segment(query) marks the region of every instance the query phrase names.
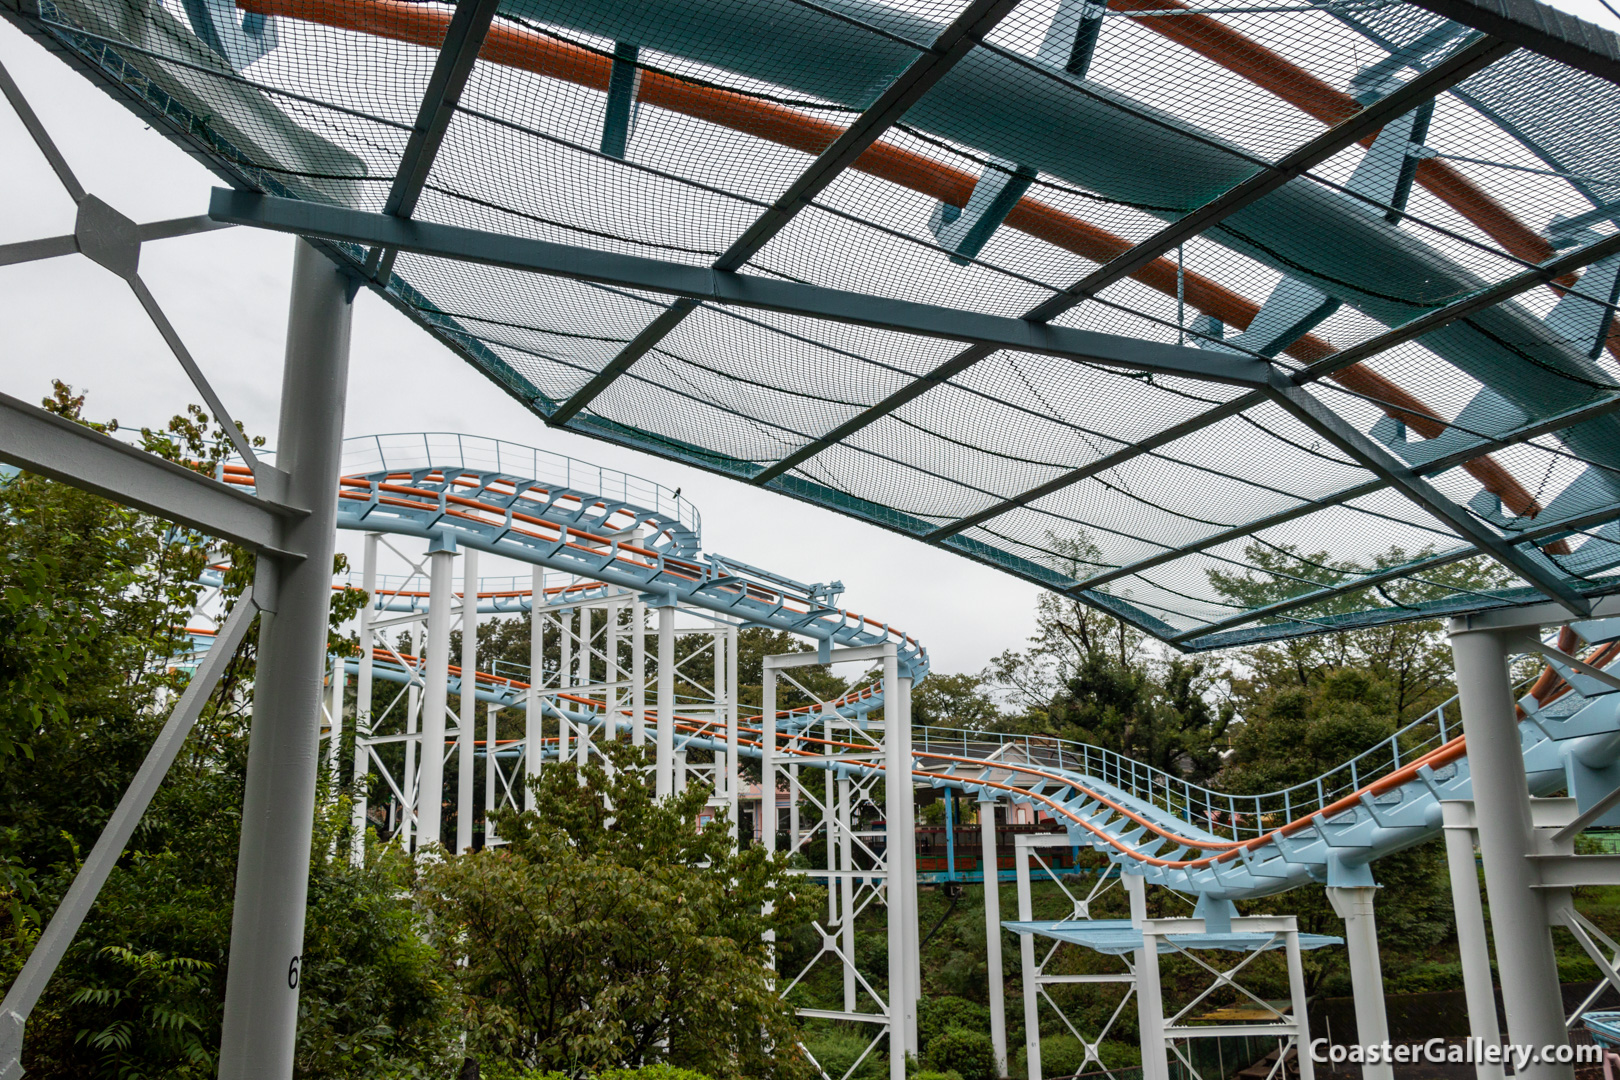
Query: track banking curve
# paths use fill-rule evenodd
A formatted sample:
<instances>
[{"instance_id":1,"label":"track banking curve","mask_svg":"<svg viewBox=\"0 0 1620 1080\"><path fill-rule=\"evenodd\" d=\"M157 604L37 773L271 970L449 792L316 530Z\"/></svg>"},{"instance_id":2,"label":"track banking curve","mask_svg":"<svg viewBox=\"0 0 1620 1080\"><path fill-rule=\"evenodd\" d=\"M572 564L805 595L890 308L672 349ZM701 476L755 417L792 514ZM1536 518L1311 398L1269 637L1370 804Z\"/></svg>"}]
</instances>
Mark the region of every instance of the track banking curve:
<instances>
[{"instance_id":1,"label":"track banking curve","mask_svg":"<svg viewBox=\"0 0 1620 1080\"><path fill-rule=\"evenodd\" d=\"M1339 884L1367 883L1372 861L1432 837L1441 829L1441 800L1472 798L1466 751L1454 698L1360 755L1313 780L1282 791L1242 796L1214 791L1101 748L1050 738L917 727L913 737L913 782L1031 804L1066 827L1074 843L1088 845L1159 885L1218 898L1236 899L1277 893L1312 881ZM600 469L591 474L608 493L585 490L578 470L536 477L538 461L567 467L568 459L483 438L415 435L351 440L340 493L340 528L445 539L579 577L579 582L541 592L546 606L565 607L611 588L677 596L681 602L803 636L831 647L895 643L902 675L921 680L928 672L927 651L913 638L878 621L824 603L828 591L700 551L697 512L679 519L664 488ZM1620 761L1620 697L1573 673L1548 671L1526 696L1520 735L1531 793L1544 795L1565 788L1578 769L1602 770ZM821 708L780 711L774 752L779 762L850 772L883 771L877 762L831 762L827 753L846 745L815 735ZM543 706L589 726L606 724L605 703L580 694L546 692ZM528 685L509 677L477 673L475 697L511 708L524 709ZM508 613L528 610L535 598L510 580L479 592L480 609ZM883 705L882 687L874 684L828 704L842 716L864 722ZM677 716L677 743L696 749L724 750L724 734L711 724ZM404 682L415 659L384 650L374 655L374 677ZM420 594L381 589L373 601L387 610L416 610ZM740 731L742 755L758 760L765 750L757 715ZM1608 645L1590 654L1589 662L1620 668L1620 648ZM229 465L227 479L251 486L251 472ZM459 694L461 670L451 667L451 691ZM613 722L621 729L630 726L620 707ZM649 533L637 543L627 533Z\"/></svg>"}]
</instances>

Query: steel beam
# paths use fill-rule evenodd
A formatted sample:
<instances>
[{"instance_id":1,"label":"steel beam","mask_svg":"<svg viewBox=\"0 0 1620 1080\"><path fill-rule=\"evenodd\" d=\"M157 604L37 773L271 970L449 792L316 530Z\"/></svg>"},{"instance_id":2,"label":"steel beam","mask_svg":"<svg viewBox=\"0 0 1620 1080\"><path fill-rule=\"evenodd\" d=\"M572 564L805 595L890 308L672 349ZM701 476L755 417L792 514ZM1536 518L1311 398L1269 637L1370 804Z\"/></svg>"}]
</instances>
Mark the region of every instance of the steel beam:
<instances>
[{"instance_id":1,"label":"steel beam","mask_svg":"<svg viewBox=\"0 0 1620 1080\"><path fill-rule=\"evenodd\" d=\"M1366 134L1430 99L1511 50L1513 46L1487 38L1473 42L1422 74L1215 199L1166 227L1027 312L1023 318L1036 323L1048 323L1073 307L1132 274L1186 240L1206 230L1359 140ZM991 355L992 349L970 348L819 438L778 461L750 481L761 486ZM1028 502L1085 478L1087 474L1056 479L1006 501L1006 510ZM949 524L937 536L941 540L987 518ZM1209 423L1230 414L1213 410Z\"/></svg>"},{"instance_id":2,"label":"steel beam","mask_svg":"<svg viewBox=\"0 0 1620 1080\"><path fill-rule=\"evenodd\" d=\"M249 494L9 396L0 393L0 460L194 529L260 551L290 556L283 533L284 527L305 517L306 512Z\"/></svg>"},{"instance_id":3,"label":"steel beam","mask_svg":"<svg viewBox=\"0 0 1620 1080\"><path fill-rule=\"evenodd\" d=\"M1169 549L1159 554L1086 579L1074 588L1076 592L1097 587L1232 540L1371 494L1385 486L1381 480L1356 485L1329 496L1227 529L1192 543ZM1413 476L1433 475L1513 445L1620 410L1620 394L1595 403L1529 424L1408 469ZM1548 523L1553 529L1539 535L1549 535L1552 530L1571 527L1561 521ZM1514 543L1528 542L1529 538L1510 535L1507 539Z\"/></svg>"},{"instance_id":4,"label":"steel beam","mask_svg":"<svg viewBox=\"0 0 1620 1080\"><path fill-rule=\"evenodd\" d=\"M1388 123L1431 99L1514 50L1515 44L1490 37L1479 37L1406 83L1304 144L1273 164L1166 227L1083 278L1075 286L1032 311L1029 317L1050 319L1126 277L1238 211L1254 203Z\"/></svg>"},{"instance_id":5,"label":"steel beam","mask_svg":"<svg viewBox=\"0 0 1620 1080\"><path fill-rule=\"evenodd\" d=\"M313 245L296 244L277 448L291 494L313 511L291 530L291 538L309 558L299 561L260 557L254 584L274 586L262 618L244 795L218 1069L219 1080L287 1080L293 1074L319 743L318 718L326 654L346 392L351 304L350 280Z\"/></svg>"},{"instance_id":6,"label":"steel beam","mask_svg":"<svg viewBox=\"0 0 1620 1080\"><path fill-rule=\"evenodd\" d=\"M1620 234L1614 234L1514 275L1492 286L1427 313L1354 346L1349 347L1301 370L1294 377L1294 382L1302 384L1313 381L1373 357L1389 349L1543 285L1547 285L1583 267L1620 252Z\"/></svg>"},{"instance_id":7,"label":"steel beam","mask_svg":"<svg viewBox=\"0 0 1620 1080\"><path fill-rule=\"evenodd\" d=\"M1428 481L1411 473L1403 464L1309 393L1280 372L1274 382L1272 398L1278 405L1411 500L1450 529L1495 559L1572 613L1582 617L1590 612L1590 604L1549 568L1498 534L1440 493Z\"/></svg>"},{"instance_id":8,"label":"steel beam","mask_svg":"<svg viewBox=\"0 0 1620 1080\"><path fill-rule=\"evenodd\" d=\"M950 308L554 243L238 191L214 189L209 215L215 220L416 252L431 256L595 282L625 288L689 297L717 304L759 309L971 343L989 350L1006 349L1057 356L1076 361L1251 387L1265 386L1270 366L1265 360Z\"/></svg>"},{"instance_id":9,"label":"steel beam","mask_svg":"<svg viewBox=\"0 0 1620 1080\"><path fill-rule=\"evenodd\" d=\"M1620 38L1611 32L1545 5L1524 0L1412 0L1416 5L1455 22L1507 40L1614 83L1620 83Z\"/></svg>"},{"instance_id":10,"label":"steel beam","mask_svg":"<svg viewBox=\"0 0 1620 1080\"><path fill-rule=\"evenodd\" d=\"M810 163L803 173L715 260L713 270L738 271L889 129L1014 8L1018 0L973 0L922 54L913 61L865 111ZM545 419L550 426L561 426L589 404L631 366L675 329L698 304L688 300L677 301L622 349L597 374Z\"/></svg>"},{"instance_id":11,"label":"steel beam","mask_svg":"<svg viewBox=\"0 0 1620 1080\"><path fill-rule=\"evenodd\" d=\"M384 207L384 213L404 218L412 216L473 67L499 5L497 0L459 0L452 16L409 137ZM393 250L378 254L377 276L386 284L393 260Z\"/></svg>"},{"instance_id":12,"label":"steel beam","mask_svg":"<svg viewBox=\"0 0 1620 1080\"><path fill-rule=\"evenodd\" d=\"M1240 412L1261 400L1260 394L1246 394L1148 437L1127 445L1086 465L1063 474L1018 495L939 528L923 537L927 541L937 543L1001 514L1058 491L1228 417Z\"/></svg>"},{"instance_id":13,"label":"steel beam","mask_svg":"<svg viewBox=\"0 0 1620 1080\"><path fill-rule=\"evenodd\" d=\"M23 1075L21 1057L24 1024L66 952L216 686L258 614L251 588L245 589L186 688L31 952L0 1006L0 1079L15 1080Z\"/></svg>"}]
</instances>

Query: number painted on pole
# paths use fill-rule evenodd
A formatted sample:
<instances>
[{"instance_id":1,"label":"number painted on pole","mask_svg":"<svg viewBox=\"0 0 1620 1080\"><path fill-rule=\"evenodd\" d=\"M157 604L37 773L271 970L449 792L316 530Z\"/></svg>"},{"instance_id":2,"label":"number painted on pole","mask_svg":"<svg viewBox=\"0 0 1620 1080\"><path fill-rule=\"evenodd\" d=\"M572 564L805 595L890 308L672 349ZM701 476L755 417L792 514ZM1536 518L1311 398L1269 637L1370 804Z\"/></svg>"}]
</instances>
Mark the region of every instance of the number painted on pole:
<instances>
[{"instance_id":1,"label":"number painted on pole","mask_svg":"<svg viewBox=\"0 0 1620 1080\"><path fill-rule=\"evenodd\" d=\"M287 983L290 989L296 989L299 983L300 969L300 956L295 955L290 961L287 978Z\"/></svg>"}]
</instances>

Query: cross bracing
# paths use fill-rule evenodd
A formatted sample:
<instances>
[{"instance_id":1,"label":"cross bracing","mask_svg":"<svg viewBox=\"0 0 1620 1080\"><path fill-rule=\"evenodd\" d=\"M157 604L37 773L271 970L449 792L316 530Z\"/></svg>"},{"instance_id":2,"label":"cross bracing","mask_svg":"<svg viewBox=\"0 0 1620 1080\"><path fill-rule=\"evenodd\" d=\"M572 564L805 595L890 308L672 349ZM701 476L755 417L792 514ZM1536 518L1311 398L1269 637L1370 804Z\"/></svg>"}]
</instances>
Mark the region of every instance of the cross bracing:
<instances>
[{"instance_id":1,"label":"cross bracing","mask_svg":"<svg viewBox=\"0 0 1620 1080\"><path fill-rule=\"evenodd\" d=\"M1179 3L816 4L662 0L630 9L584 0L405 6L388 0L244 0L238 9L161 4L134 18L90 0L3 7L8 17L148 117L242 192L301 203L304 227L369 285L552 424L662 454L850 514L1096 603L1159 636L1190 648L1551 598L1577 613L1612 588L1619 557L1613 316L1617 283L1615 38L1551 12L1516 18L1476 4L1211 8ZM416 222L499 246L551 245L547 266L409 243ZM660 278L603 276L601 260L659 266ZM327 210L381 231L314 228ZM8 261L66 253L46 244L6 253Z\"/></svg>"}]
</instances>

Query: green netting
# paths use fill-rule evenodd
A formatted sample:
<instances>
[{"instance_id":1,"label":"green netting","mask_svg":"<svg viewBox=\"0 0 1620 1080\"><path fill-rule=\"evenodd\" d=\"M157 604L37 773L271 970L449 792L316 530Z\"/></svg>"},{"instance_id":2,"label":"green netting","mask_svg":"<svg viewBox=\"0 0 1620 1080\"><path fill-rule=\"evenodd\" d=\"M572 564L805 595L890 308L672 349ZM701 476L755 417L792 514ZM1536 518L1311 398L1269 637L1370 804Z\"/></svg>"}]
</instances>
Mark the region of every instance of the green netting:
<instances>
[{"instance_id":1,"label":"green netting","mask_svg":"<svg viewBox=\"0 0 1620 1080\"><path fill-rule=\"evenodd\" d=\"M1620 335L1611 336L1620 256L1597 259L1334 372L1313 365L1614 233L1620 210L1620 87L1526 48L1505 54L1255 201L1192 229L1165 253L1074 295L1099 267L1283 161L1326 130L1473 45L1475 31L1397 1L1023 0L971 44L909 108L882 117L877 141L741 257L740 272L1173 344L1211 356L1263 356L1364 440L1350 451L1258 391L705 301L676 321L609 383L592 386L673 302L671 297L406 253L375 284L390 300L544 418L593 386L565 426L812 501L1085 598L1182 647L1197 648L1620 590L1620 410ZM418 219L697 266L711 265L760 220L847 125L870 120L901 73L937 62L927 46L969 7L943 0L504 0L413 209ZM48 0L3 12L244 189L380 213L388 204L453 7L385 0ZM1402 492L1418 476L1456 511L1450 520ZM329 250L363 270L379 254L345 243ZM1480 555L1480 537L1505 542L1506 562ZM1589 40L1620 57L1620 44L1590 27Z\"/></svg>"}]
</instances>

